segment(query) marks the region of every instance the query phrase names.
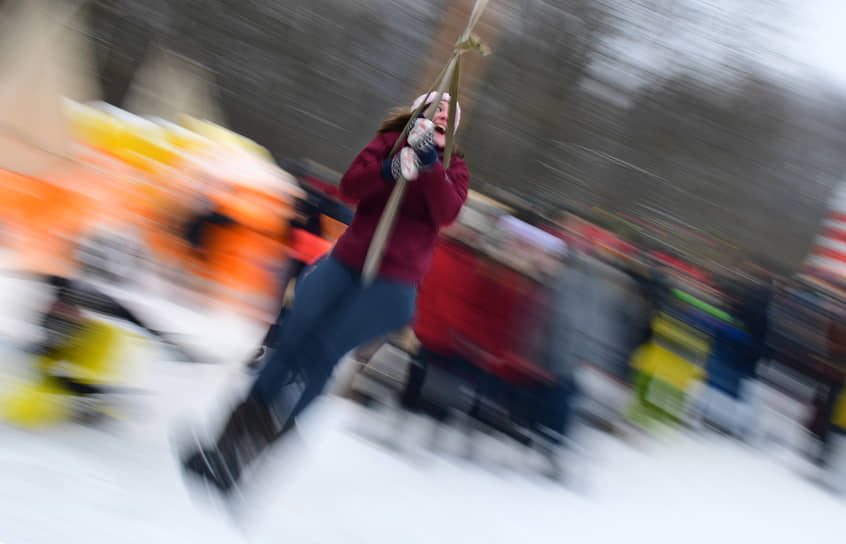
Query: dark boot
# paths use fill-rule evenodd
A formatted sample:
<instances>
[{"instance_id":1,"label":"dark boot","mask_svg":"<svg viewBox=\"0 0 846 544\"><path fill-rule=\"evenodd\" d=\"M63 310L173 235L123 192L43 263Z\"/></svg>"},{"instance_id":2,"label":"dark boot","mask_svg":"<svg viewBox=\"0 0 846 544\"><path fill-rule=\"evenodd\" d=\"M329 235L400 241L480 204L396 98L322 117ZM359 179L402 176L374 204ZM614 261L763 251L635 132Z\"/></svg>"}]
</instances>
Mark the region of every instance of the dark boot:
<instances>
[{"instance_id":1,"label":"dark boot","mask_svg":"<svg viewBox=\"0 0 846 544\"><path fill-rule=\"evenodd\" d=\"M270 407L250 396L236 407L231 414L219 437L213 446L198 448L186 457L182 463L185 470L191 472L216 486L221 491L228 494L239 481L244 470L252 463L272 444L294 427L294 418L288 418L282 422L278 421Z\"/></svg>"}]
</instances>

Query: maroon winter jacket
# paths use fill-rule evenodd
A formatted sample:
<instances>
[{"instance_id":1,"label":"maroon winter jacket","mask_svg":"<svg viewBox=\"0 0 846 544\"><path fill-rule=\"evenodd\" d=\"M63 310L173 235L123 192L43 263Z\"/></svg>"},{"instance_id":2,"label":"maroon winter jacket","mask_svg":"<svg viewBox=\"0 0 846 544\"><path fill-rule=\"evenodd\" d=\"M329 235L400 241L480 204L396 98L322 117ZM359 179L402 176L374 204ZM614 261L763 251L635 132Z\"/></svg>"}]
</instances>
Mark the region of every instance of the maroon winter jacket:
<instances>
[{"instance_id":1,"label":"maroon winter jacket","mask_svg":"<svg viewBox=\"0 0 846 544\"><path fill-rule=\"evenodd\" d=\"M466 199L469 186L469 172L465 163L461 158L453 155L449 169L446 173L440 160L428 170L421 170L418 179L408 184L405 195L378 273L380 278L418 284L428 270L440 228L454 221ZM358 271L362 271L369 244L395 183L383 176L383 165L400 133L390 132L377 135L359 154L341 179L340 188L343 195L359 202L352 222L336 243L333 254L342 263Z\"/></svg>"}]
</instances>

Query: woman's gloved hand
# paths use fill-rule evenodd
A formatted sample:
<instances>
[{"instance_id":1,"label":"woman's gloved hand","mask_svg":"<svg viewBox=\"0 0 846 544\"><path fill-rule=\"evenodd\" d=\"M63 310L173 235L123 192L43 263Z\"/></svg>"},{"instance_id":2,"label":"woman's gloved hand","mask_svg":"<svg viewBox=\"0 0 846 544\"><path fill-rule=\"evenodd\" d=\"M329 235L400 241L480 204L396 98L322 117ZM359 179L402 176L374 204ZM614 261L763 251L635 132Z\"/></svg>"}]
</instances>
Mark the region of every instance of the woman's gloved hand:
<instances>
[{"instance_id":1,"label":"woman's gloved hand","mask_svg":"<svg viewBox=\"0 0 846 544\"><path fill-rule=\"evenodd\" d=\"M425 118L417 118L409 132L407 140L408 145L416 152L420 161L420 166L425 169L434 165L438 158L434 137L435 126L433 122Z\"/></svg>"},{"instance_id":2,"label":"woman's gloved hand","mask_svg":"<svg viewBox=\"0 0 846 544\"><path fill-rule=\"evenodd\" d=\"M401 177L409 181L413 181L417 179L419 175L420 164L420 160L416 151L407 146L402 148L400 152L392 158L391 167L391 173L394 179L398 181Z\"/></svg>"}]
</instances>

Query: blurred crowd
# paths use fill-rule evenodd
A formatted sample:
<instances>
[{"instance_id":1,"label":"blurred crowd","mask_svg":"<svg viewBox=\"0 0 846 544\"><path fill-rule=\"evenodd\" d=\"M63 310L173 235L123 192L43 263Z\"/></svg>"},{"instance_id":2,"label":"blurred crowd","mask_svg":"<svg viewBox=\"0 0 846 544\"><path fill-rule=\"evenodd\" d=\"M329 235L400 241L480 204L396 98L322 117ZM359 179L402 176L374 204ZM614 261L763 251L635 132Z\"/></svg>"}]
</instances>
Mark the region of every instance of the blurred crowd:
<instances>
[{"instance_id":1,"label":"blurred crowd","mask_svg":"<svg viewBox=\"0 0 846 544\"><path fill-rule=\"evenodd\" d=\"M843 401L846 297L836 281L814 273L787 278L751 260L729 267L682 255L658 244L624 238L576 210L541 210L472 193L457 222L442 232L430 270L420 287L413 326L360 348L353 355L359 364L346 392L361 401L373 400L369 382L390 384L402 409L427 414L440 422L464 424L468 432L496 432L548 454L552 474L561 474L561 453L572 438L572 423L577 420L615 433L633 429L654 432L668 426L707 428L753 443L780 437L782 427L767 422L786 404L801 407L798 423L806 428L800 448L836 486L838 460L845 455L846 405ZM100 282L133 284L143 262L168 262L167 274L207 297L221 296L210 284L252 294L260 303L259 317L266 322L282 321L297 278L326 253L351 219L353 207L340 196L333 173L310 162L292 161L283 165L296 181L296 189L272 208L255 206L255 192L232 184L220 187L213 175L165 222L148 222L146 243L120 245L113 236L77 236L74 249L51 254L53 265L63 259L74 264L43 277L56 293L40 323L46 333L44 342L29 347L45 377L38 394L88 399L104 393L114 370L113 330L88 320L81 308L129 321L165 341L182 360L196 359L118 301L93 287ZM65 418L77 408L43 410L31 394L4 406L4 417L32 425ZM386 366L383 347L404 354ZM263 279L236 282L231 278L259 273ZM262 345L272 347L275 330L272 326ZM248 363L258 367L261 353Z\"/></svg>"},{"instance_id":2,"label":"blurred crowd","mask_svg":"<svg viewBox=\"0 0 846 544\"><path fill-rule=\"evenodd\" d=\"M652 433L668 426L708 429L750 442L785 441L789 418L805 429L796 448L819 466L827 481L834 479L838 459L846 454L840 443L846 421L843 391L846 298L835 281L816 275L783 276L750 260L729 268L682 256L665 247L647 246L625 239L571 211L547 214L494 202L472 195L459 221L444 233L420 293L412 330L387 340L412 356L407 372L389 371L373 357L378 346L368 346L359 353L364 377L396 383L402 406L443 420L468 420L550 453L552 471L559 473L558 445L566 445L574 419L614 432L638 429ZM361 398L368 399L367 387L359 386Z\"/></svg>"}]
</instances>

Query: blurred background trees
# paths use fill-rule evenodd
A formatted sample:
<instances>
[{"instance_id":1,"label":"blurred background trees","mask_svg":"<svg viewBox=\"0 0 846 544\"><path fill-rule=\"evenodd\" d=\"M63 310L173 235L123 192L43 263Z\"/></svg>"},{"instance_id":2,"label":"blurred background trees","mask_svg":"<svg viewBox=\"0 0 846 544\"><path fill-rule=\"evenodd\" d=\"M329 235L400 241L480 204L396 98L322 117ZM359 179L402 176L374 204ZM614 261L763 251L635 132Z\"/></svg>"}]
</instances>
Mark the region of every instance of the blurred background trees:
<instances>
[{"instance_id":1,"label":"blurred background trees","mask_svg":"<svg viewBox=\"0 0 846 544\"><path fill-rule=\"evenodd\" d=\"M730 245L701 244L690 250L729 260L750 252L795 267L806 253L825 210L825 200L846 169L846 108L843 88L789 52L799 4L768 0L675 1L649 0L494 0L478 31L495 54L470 59L464 81L462 142L478 189L505 188L548 209L562 204L635 219L656 228L679 232L678 225L706 240L726 240ZM178 58L206 80L225 124L268 147L278 159L308 157L342 171L392 107L410 103L442 60L471 2L439 0L184 0L91 0L84 11L104 100L120 106L146 93L139 72L158 54ZM700 238L687 236L683 243L694 244ZM634 221L629 228L644 229Z\"/></svg>"}]
</instances>

